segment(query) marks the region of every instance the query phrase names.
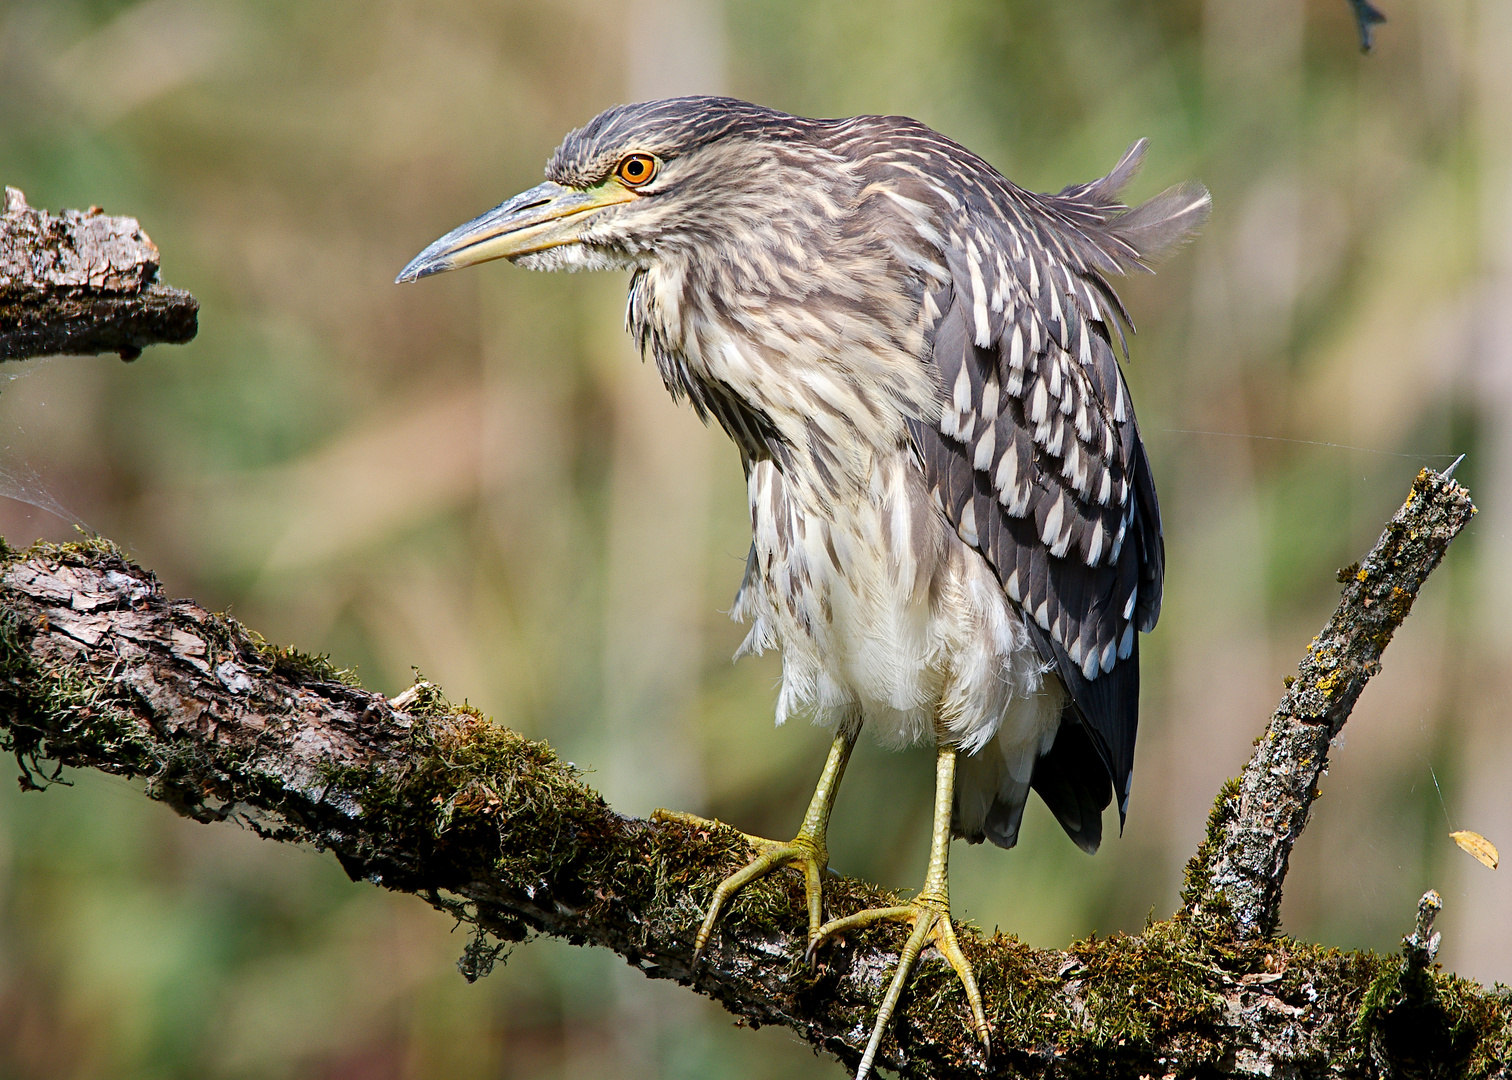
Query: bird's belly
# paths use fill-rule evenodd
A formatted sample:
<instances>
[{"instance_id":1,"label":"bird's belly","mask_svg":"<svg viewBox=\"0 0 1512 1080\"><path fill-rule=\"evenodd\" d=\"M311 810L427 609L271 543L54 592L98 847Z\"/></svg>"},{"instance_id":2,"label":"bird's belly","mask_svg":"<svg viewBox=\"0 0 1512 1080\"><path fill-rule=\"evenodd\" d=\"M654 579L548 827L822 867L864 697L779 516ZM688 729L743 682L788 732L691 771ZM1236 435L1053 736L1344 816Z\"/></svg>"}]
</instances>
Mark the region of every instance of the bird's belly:
<instances>
[{"instance_id":1,"label":"bird's belly","mask_svg":"<svg viewBox=\"0 0 1512 1080\"><path fill-rule=\"evenodd\" d=\"M794 713L808 712L822 724L862 721L887 745L934 740L937 717L955 742L971 753L998 736L1007 757L1033 759L1059 719L1038 706L1045 668L985 558L960 540L936 508L911 457L900 447L897 454L873 460L873 480L854 499L805 490L766 461L753 464L748 481L754 543L733 615L753 624L741 653L779 646L783 656L783 677L777 708L778 724Z\"/></svg>"}]
</instances>

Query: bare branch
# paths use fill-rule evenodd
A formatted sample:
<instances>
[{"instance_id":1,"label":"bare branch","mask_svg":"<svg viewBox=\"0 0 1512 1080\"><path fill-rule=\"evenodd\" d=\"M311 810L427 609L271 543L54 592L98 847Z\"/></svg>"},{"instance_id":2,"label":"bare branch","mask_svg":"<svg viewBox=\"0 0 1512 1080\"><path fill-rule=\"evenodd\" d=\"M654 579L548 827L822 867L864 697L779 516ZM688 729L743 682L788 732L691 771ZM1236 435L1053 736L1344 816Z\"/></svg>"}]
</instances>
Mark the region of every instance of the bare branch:
<instances>
[{"instance_id":1,"label":"bare branch","mask_svg":"<svg viewBox=\"0 0 1512 1080\"><path fill-rule=\"evenodd\" d=\"M1425 579L1441 562L1447 546L1476 512L1467 491L1449 477L1424 469L1415 480L1407 502L1398 510L1364 561L1340 571L1339 580L1347 585L1335 613L1311 645L1241 776L1224 787L1210 816L1206 840L1187 867L1184 900L1187 914L1217 916L1230 921L1235 934L1244 940L1273 934L1278 924L1282 889L1291 850L1305 826L1327 765L1330 742L1338 735L1367 681L1380 670L1380 655L1409 612Z\"/></svg>"},{"instance_id":2,"label":"bare branch","mask_svg":"<svg viewBox=\"0 0 1512 1080\"><path fill-rule=\"evenodd\" d=\"M130 361L151 343L187 343L197 332L198 303L190 294L158 283L159 252L134 219L104 216L96 207L85 213L69 210L56 217L29 207L19 189L7 188L0 223L0 361L58 354L90 355L114 351Z\"/></svg>"}]
</instances>

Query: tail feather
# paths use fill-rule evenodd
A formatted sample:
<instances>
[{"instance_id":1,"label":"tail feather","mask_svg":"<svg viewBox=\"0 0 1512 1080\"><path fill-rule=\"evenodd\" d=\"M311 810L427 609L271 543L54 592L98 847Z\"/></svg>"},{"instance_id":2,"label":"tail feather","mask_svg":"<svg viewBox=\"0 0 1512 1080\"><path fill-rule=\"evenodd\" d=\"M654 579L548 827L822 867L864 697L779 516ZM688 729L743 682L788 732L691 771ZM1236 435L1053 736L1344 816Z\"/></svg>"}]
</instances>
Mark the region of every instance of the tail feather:
<instances>
[{"instance_id":1,"label":"tail feather","mask_svg":"<svg viewBox=\"0 0 1512 1080\"><path fill-rule=\"evenodd\" d=\"M1143 166L1149 143L1148 138L1140 138L1129 147L1107 175L1096 180L1068 188L1060 193L1061 197L1071 197L1089 204L1118 211L1127 209L1120 199L1122 192L1137 175Z\"/></svg>"},{"instance_id":2,"label":"tail feather","mask_svg":"<svg viewBox=\"0 0 1512 1080\"><path fill-rule=\"evenodd\" d=\"M1015 846L1031 786L1054 815L1071 840L1085 852L1096 853L1102 838L1102 813L1112 800L1113 788L1106 768L1088 733L1068 701L1052 746L1036 760L1031 782L1015 781L1006 771L994 746L963 759L958 772L952 823L953 834L975 844L987 840L1006 850Z\"/></svg>"},{"instance_id":3,"label":"tail feather","mask_svg":"<svg viewBox=\"0 0 1512 1080\"><path fill-rule=\"evenodd\" d=\"M1144 265L1160 259L1191 238L1210 216L1212 205L1211 195L1205 186L1198 181L1190 180L1172 187L1135 208L1114 218L1107 227L1110 233L1136 251L1139 264Z\"/></svg>"},{"instance_id":4,"label":"tail feather","mask_svg":"<svg viewBox=\"0 0 1512 1080\"><path fill-rule=\"evenodd\" d=\"M1097 852L1102 838L1102 813L1112 800L1113 788L1106 769L1084 727L1072 715L1069 705L1053 746L1036 764L1032 785L1074 843L1089 854Z\"/></svg>"},{"instance_id":5,"label":"tail feather","mask_svg":"<svg viewBox=\"0 0 1512 1080\"><path fill-rule=\"evenodd\" d=\"M1211 195L1203 184L1194 180L1178 184L1132 209L1120 200L1121 193L1139 172L1148 149L1148 140L1141 139L1132 144L1107 175L1096 180L1068 187L1057 194L1037 197L1073 235L1066 237L1089 264L1106 273L1145 269L1191 238L1211 214Z\"/></svg>"}]
</instances>

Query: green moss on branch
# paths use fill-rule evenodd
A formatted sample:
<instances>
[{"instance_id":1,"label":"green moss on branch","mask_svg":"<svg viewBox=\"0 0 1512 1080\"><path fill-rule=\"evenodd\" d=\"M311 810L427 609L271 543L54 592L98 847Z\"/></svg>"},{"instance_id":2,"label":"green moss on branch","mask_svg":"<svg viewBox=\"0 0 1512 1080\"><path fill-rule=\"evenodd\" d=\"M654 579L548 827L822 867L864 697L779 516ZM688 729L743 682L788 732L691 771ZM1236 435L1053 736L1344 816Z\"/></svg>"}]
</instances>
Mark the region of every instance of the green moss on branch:
<instances>
[{"instance_id":1,"label":"green moss on branch","mask_svg":"<svg viewBox=\"0 0 1512 1080\"><path fill-rule=\"evenodd\" d=\"M692 984L753 1024L780 1024L853 1065L899 942L896 927L880 927L826 948L817 973L800 963L807 925L799 875L776 874L743 891L696 975L690 968L692 936L714 883L751 854L741 833L622 818L547 746L501 728L422 681L391 701L363 690L325 659L271 646L232 620L164 596L156 580L105 541L0 552L0 746L16 755L35 787L70 766L146 778L145 793L200 821L238 821L269 837L331 849L352 877L415 894L478 927L461 965L471 977L487 969L497 946L537 932L613 949L648 975ZM961 934L976 967L995 1033L990 1075L1048 1077L1358 1075L1367 1037L1354 1023L1390 960L1279 939L1236 941L1213 922L1184 917L1151 925L1143 935L1079 941L1064 950L1034 950L1010 937ZM957 981L946 966L925 964L884 1052L884 1062L911 1078L960 1078L984 1075ZM1472 1076L1505 1070L1509 1007L1506 999L1435 973L1437 991L1472 1044ZM826 894L832 913L888 903L887 894L863 882L834 878Z\"/></svg>"}]
</instances>

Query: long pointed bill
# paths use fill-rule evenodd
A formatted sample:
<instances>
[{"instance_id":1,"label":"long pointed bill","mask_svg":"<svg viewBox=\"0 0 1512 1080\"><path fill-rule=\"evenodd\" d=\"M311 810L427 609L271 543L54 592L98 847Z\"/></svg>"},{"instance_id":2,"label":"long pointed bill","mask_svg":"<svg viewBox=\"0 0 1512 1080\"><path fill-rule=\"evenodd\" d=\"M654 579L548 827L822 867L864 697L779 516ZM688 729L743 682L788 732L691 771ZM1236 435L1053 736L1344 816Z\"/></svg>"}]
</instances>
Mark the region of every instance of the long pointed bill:
<instances>
[{"instance_id":1,"label":"long pointed bill","mask_svg":"<svg viewBox=\"0 0 1512 1080\"><path fill-rule=\"evenodd\" d=\"M513 258L578 241L587 218L600 209L637 198L632 192L612 180L590 191L578 191L548 181L522 193L438 239L418 255L397 275L396 284L499 258Z\"/></svg>"}]
</instances>

